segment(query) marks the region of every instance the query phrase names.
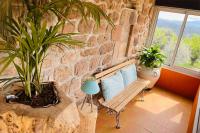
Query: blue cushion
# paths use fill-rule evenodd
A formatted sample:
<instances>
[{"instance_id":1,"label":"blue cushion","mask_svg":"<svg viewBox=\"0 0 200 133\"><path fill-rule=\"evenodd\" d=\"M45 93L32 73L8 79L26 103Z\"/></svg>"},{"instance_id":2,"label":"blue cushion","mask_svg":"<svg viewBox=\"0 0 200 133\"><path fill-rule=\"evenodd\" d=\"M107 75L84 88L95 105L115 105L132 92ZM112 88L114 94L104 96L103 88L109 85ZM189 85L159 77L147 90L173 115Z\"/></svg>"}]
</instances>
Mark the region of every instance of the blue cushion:
<instances>
[{"instance_id":1,"label":"blue cushion","mask_svg":"<svg viewBox=\"0 0 200 133\"><path fill-rule=\"evenodd\" d=\"M122 75L125 87L132 83L133 81L137 80L137 76L136 67L133 63L132 65L130 65L121 69L120 71Z\"/></svg>"},{"instance_id":2,"label":"blue cushion","mask_svg":"<svg viewBox=\"0 0 200 133\"><path fill-rule=\"evenodd\" d=\"M102 80L101 80L103 95L105 100L107 101L111 99L118 94L124 89L124 85L123 78L120 72L117 72L116 74Z\"/></svg>"}]
</instances>

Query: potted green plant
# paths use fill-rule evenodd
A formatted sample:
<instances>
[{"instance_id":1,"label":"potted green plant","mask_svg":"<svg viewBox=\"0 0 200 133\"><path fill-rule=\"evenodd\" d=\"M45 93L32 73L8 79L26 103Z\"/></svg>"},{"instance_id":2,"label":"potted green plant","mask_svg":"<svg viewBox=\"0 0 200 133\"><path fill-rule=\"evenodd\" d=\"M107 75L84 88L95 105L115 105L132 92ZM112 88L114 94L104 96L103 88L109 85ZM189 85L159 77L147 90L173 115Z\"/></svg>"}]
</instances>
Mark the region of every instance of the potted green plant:
<instances>
[{"instance_id":1,"label":"potted green plant","mask_svg":"<svg viewBox=\"0 0 200 133\"><path fill-rule=\"evenodd\" d=\"M160 76L160 69L162 65L163 64L165 59L165 55L163 55L158 45L152 45L151 47L147 48L145 48L141 51L140 52L139 58L140 64L140 68L139 66L138 73L139 77L150 80L151 82L148 88L152 88L155 84L159 78Z\"/></svg>"},{"instance_id":2,"label":"potted green plant","mask_svg":"<svg viewBox=\"0 0 200 133\"><path fill-rule=\"evenodd\" d=\"M17 76L0 79L0 83L3 83L3 89L7 88L12 84L18 82L22 83L22 89L18 91L11 95L6 96L7 101L17 102L29 105L33 107L47 107L59 103L59 97L56 90L54 83L43 83L41 75L42 65L43 61L46 56L48 50L52 45L56 46L60 48L60 45L67 47L76 46L80 46L84 43L82 41L72 39L74 38L72 37L78 33L62 33L61 30L65 22L65 21L69 21L68 16L72 13L79 13L85 21L92 18L96 23L98 27L100 24L100 22L102 15L112 26L113 24L109 17L104 13L101 8L94 4L90 2L86 2L81 0L20 0L22 1L17 0L17 4L12 0L8 0L4 1L0 1L0 9L2 12L0 15L0 51L4 55L0 57L0 61L1 67L0 74L11 64L13 64L18 74ZM20 5L21 10L17 16L13 16L12 11L13 3ZM47 24L45 18L52 15L56 17L57 23L51 25Z\"/></svg>"}]
</instances>

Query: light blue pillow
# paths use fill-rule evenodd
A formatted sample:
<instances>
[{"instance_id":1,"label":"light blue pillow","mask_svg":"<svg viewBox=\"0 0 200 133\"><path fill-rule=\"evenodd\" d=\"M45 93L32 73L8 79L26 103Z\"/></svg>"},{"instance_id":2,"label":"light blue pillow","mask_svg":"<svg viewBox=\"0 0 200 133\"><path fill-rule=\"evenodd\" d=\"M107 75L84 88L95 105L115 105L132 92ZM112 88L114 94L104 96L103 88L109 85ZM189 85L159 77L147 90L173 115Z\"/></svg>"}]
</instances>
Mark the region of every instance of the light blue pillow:
<instances>
[{"instance_id":1,"label":"light blue pillow","mask_svg":"<svg viewBox=\"0 0 200 133\"><path fill-rule=\"evenodd\" d=\"M124 83L124 85L125 87L129 85L134 81L137 80L137 74L136 67L133 63L132 65L130 65L121 69L120 71L122 75Z\"/></svg>"},{"instance_id":2,"label":"light blue pillow","mask_svg":"<svg viewBox=\"0 0 200 133\"><path fill-rule=\"evenodd\" d=\"M115 96L121 92L124 88L124 85L123 78L120 72L117 72L116 74L109 77L105 79L101 80L103 94L104 98L106 101L110 100Z\"/></svg>"}]
</instances>

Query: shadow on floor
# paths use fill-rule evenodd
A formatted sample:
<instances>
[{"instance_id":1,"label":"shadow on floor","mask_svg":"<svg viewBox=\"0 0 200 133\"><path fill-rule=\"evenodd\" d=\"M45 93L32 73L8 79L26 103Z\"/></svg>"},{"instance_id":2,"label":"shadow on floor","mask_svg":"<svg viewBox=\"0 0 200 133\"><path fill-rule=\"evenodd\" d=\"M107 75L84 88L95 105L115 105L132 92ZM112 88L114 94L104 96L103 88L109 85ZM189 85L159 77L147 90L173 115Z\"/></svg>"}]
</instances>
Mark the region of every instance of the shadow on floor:
<instances>
[{"instance_id":1,"label":"shadow on floor","mask_svg":"<svg viewBox=\"0 0 200 133\"><path fill-rule=\"evenodd\" d=\"M146 93L144 98L144 102L135 101L133 100L126 106L125 111L121 113L120 119L121 125L121 129L116 129L114 128L115 124L115 119L114 115L111 115L107 114L105 109L100 110L98 116L96 131L96 133L186 133L188 123L193 101L171 93L161 89L157 88L153 88L151 91Z\"/></svg>"}]
</instances>

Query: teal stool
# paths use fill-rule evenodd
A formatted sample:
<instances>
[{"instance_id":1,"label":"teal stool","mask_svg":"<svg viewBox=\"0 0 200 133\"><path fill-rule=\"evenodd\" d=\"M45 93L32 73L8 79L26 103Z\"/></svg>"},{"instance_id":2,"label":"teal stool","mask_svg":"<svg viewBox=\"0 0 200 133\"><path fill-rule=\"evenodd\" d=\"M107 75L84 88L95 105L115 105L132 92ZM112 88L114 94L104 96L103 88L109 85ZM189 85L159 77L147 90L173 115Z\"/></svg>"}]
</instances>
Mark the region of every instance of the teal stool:
<instances>
[{"instance_id":1,"label":"teal stool","mask_svg":"<svg viewBox=\"0 0 200 133\"><path fill-rule=\"evenodd\" d=\"M92 95L97 94L100 90L99 86L97 82L93 80L88 80L87 82L86 80L81 88L81 89L85 94L86 92L86 95L82 104L81 109L81 111L86 101L89 100L90 102L91 108L91 112L93 112L93 100Z\"/></svg>"}]
</instances>

